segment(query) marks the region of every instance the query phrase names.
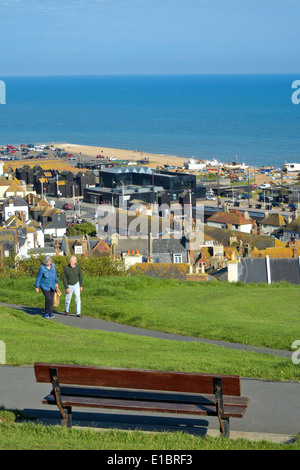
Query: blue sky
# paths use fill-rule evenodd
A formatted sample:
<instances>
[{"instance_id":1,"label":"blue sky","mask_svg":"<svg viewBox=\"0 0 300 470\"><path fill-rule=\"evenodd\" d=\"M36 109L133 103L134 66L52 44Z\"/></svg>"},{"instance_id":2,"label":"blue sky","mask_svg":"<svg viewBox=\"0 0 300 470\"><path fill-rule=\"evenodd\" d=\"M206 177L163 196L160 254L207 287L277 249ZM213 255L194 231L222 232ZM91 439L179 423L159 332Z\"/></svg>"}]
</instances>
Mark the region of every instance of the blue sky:
<instances>
[{"instance_id":1,"label":"blue sky","mask_svg":"<svg viewBox=\"0 0 300 470\"><path fill-rule=\"evenodd\" d=\"M300 0L0 0L0 77L14 75L137 74L220 73L294 73L299 71L300 17Z\"/></svg>"}]
</instances>

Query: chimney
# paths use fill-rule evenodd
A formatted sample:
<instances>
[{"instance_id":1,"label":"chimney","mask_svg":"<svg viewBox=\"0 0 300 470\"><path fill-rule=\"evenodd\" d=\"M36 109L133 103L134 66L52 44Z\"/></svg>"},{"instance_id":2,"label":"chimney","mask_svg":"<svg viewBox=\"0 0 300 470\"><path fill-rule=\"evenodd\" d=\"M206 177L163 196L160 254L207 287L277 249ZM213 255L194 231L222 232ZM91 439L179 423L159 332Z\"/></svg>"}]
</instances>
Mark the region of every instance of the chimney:
<instances>
[{"instance_id":1,"label":"chimney","mask_svg":"<svg viewBox=\"0 0 300 470\"><path fill-rule=\"evenodd\" d=\"M297 258L297 246L295 245L292 246L293 254L293 258Z\"/></svg>"},{"instance_id":2,"label":"chimney","mask_svg":"<svg viewBox=\"0 0 300 470\"><path fill-rule=\"evenodd\" d=\"M229 237L229 246L231 246L235 243L237 243L237 238L236 236L233 236Z\"/></svg>"},{"instance_id":3,"label":"chimney","mask_svg":"<svg viewBox=\"0 0 300 470\"><path fill-rule=\"evenodd\" d=\"M247 242L245 249L245 256L248 257L252 257L252 249L250 244L248 243Z\"/></svg>"},{"instance_id":4,"label":"chimney","mask_svg":"<svg viewBox=\"0 0 300 470\"><path fill-rule=\"evenodd\" d=\"M238 280L239 262L238 264L237 260L232 260L227 263L227 278L228 282L238 282L239 278Z\"/></svg>"},{"instance_id":5,"label":"chimney","mask_svg":"<svg viewBox=\"0 0 300 470\"><path fill-rule=\"evenodd\" d=\"M88 249L87 242L87 240L83 234L82 239L82 254L83 254L87 253Z\"/></svg>"}]
</instances>

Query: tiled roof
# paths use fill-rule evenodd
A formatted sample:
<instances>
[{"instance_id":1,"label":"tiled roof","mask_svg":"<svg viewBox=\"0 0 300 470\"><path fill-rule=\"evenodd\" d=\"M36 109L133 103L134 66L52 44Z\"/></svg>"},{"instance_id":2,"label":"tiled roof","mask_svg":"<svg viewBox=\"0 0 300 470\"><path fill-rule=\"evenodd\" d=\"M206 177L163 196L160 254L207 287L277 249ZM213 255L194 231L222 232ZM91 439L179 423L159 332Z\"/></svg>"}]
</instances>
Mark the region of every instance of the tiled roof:
<instances>
[{"instance_id":1,"label":"tiled roof","mask_svg":"<svg viewBox=\"0 0 300 470\"><path fill-rule=\"evenodd\" d=\"M242 213L235 209L233 209L229 212L217 212L207 219L207 221L212 222L223 224L242 225L246 225L251 224L254 222L252 219L248 219L243 216Z\"/></svg>"},{"instance_id":2,"label":"tiled roof","mask_svg":"<svg viewBox=\"0 0 300 470\"><path fill-rule=\"evenodd\" d=\"M279 227L284 226L287 224L287 220L280 214L276 213L273 213L268 215L261 220L260 223L261 224L273 226L277 226Z\"/></svg>"},{"instance_id":3,"label":"tiled roof","mask_svg":"<svg viewBox=\"0 0 300 470\"><path fill-rule=\"evenodd\" d=\"M250 246L255 246L259 249L264 249L268 247L281 246L287 245L276 238L263 235L250 234L241 232L236 230L231 230L212 227L205 225L204 227L204 231L211 236L216 240L221 243L225 246L230 246L230 237L236 237L238 244L241 239L245 243L249 243Z\"/></svg>"},{"instance_id":4,"label":"tiled roof","mask_svg":"<svg viewBox=\"0 0 300 470\"><path fill-rule=\"evenodd\" d=\"M300 231L300 217L298 217L289 224L285 227L287 230L292 231Z\"/></svg>"}]
</instances>

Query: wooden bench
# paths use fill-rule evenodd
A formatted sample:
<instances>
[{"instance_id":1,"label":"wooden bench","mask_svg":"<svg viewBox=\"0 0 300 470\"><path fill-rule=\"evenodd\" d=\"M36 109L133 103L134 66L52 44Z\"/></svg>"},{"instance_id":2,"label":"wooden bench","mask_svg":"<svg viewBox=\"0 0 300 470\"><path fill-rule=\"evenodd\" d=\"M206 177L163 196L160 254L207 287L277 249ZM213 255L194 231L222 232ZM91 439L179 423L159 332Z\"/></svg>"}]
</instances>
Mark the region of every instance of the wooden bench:
<instances>
[{"instance_id":1,"label":"wooden bench","mask_svg":"<svg viewBox=\"0 0 300 470\"><path fill-rule=\"evenodd\" d=\"M243 418L250 400L241 396L240 376L150 370L128 369L40 363L34 363L36 381L44 383L50 382L53 390L43 399L42 404L58 406L64 426L72 427L72 407L90 407L119 410L148 412L214 416L218 417L221 435L229 438L229 417Z\"/></svg>"}]
</instances>

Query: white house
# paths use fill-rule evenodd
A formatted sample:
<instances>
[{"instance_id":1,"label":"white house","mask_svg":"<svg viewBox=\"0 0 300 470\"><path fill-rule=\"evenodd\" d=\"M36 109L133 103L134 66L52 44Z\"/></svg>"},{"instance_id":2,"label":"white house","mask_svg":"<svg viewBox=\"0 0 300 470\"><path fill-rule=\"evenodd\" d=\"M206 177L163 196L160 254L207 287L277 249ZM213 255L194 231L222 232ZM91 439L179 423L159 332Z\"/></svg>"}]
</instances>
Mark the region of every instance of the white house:
<instances>
[{"instance_id":1,"label":"white house","mask_svg":"<svg viewBox=\"0 0 300 470\"><path fill-rule=\"evenodd\" d=\"M245 233L251 233L252 229L256 222L247 217L247 213L244 215L236 209L232 209L232 210L224 212L217 212L207 219L207 225L213 227L225 229L236 230Z\"/></svg>"},{"instance_id":2,"label":"white house","mask_svg":"<svg viewBox=\"0 0 300 470\"><path fill-rule=\"evenodd\" d=\"M10 198L6 200L3 204L4 220L6 221L13 215L25 217L25 221L29 219L29 207L26 201L19 197L13 197L15 198Z\"/></svg>"}]
</instances>

